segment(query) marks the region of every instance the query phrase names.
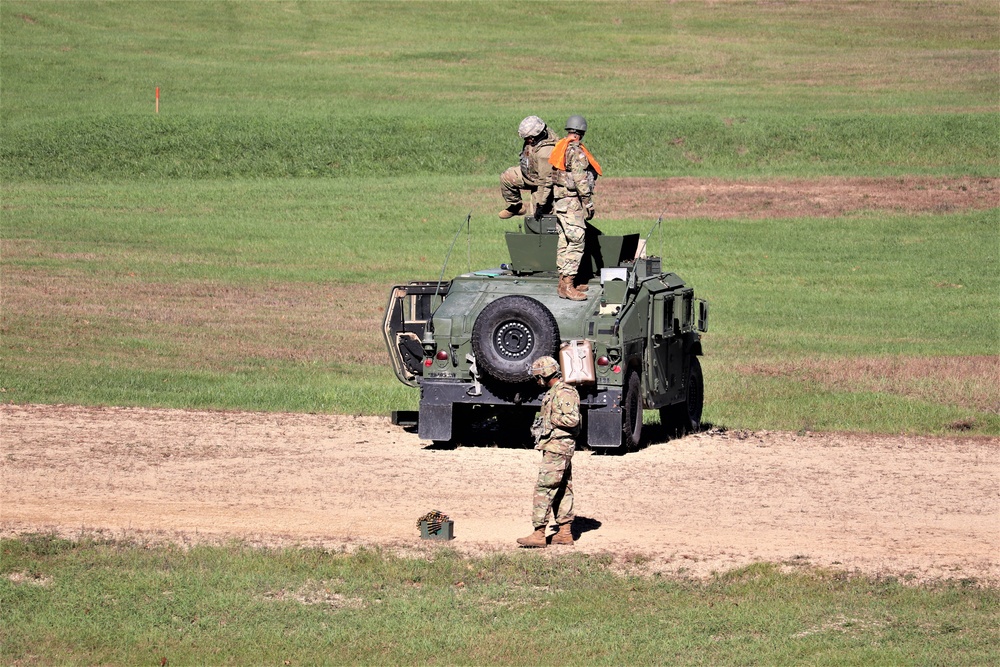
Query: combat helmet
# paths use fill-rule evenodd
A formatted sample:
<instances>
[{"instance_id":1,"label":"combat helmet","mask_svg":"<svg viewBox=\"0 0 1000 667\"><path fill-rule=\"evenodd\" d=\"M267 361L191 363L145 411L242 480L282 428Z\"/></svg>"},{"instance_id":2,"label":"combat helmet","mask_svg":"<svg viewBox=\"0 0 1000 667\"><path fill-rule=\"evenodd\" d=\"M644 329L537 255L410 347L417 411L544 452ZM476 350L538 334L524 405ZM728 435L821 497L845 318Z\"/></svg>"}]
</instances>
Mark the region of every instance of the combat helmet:
<instances>
[{"instance_id":1,"label":"combat helmet","mask_svg":"<svg viewBox=\"0 0 1000 667\"><path fill-rule=\"evenodd\" d=\"M526 139L540 135L545 130L546 125L542 119L537 116L532 115L523 119L519 125L518 130L518 134L522 139Z\"/></svg>"},{"instance_id":2,"label":"combat helmet","mask_svg":"<svg viewBox=\"0 0 1000 667\"><path fill-rule=\"evenodd\" d=\"M587 121L582 115L572 115L567 120L565 126L565 130L570 131L575 131L581 134L585 133L587 129Z\"/></svg>"},{"instance_id":3,"label":"combat helmet","mask_svg":"<svg viewBox=\"0 0 1000 667\"><path fill-rule=\"evenodd\" d=\"M554 358L550 356L541 356L532 363L530 371L531 376L535 378L541 378L546 379L551 377L560 373L560 369L558 364Z\"/></svg>"}]
</instances>

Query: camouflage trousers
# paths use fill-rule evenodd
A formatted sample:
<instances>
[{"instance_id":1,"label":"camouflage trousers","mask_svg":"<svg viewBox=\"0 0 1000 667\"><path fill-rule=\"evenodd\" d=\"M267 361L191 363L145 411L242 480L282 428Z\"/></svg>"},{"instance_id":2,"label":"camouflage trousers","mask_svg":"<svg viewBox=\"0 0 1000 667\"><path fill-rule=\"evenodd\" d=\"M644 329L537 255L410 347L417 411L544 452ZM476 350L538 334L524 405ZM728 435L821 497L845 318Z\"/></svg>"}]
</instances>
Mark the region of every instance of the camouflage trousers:
<instances>
[{"instance_id":1,"label":"camouflage trousers","mask_svg":"<svg viewBox=\"0 0 1000 667\"><path fill-rule=\"evenodd\" d=\"M575 197L561 198L555 202L555 211L559 222L558 229L559 237L557 247L557 265L560 276L577 276L584 252L586 228L586 215L579 199Z\"/></svg>"},{"instance_id":2,"label":"camouflage trousers","mask_svg":"<svg viewBox=\"0 0 1000 667\"><path fill-rule=\"evenodd\" d=\"M573 509L574 499L572 485L572 474L571 461L572 457L544 450L533 499L532 523L536 529L547 526L550 510L557 524L571 523L574 518Z\"/></svg>"},{"instance_id":3,"label":"camouflage trousers","mask_svg":"<svg viewBox=\"0 0 1000 667\"><path fill-rule=\"evenodd\" d=\"M536 187L527 183L524 179L522 171L519 166L515 166L509 168L502 173L500 179L502 196L508 207L515 207L522 204L522 190L526 190L530 193L528 206L526 210L529 215L533 214L534 197L533 196L537 189Z\"/></svg>"}]
</instances>

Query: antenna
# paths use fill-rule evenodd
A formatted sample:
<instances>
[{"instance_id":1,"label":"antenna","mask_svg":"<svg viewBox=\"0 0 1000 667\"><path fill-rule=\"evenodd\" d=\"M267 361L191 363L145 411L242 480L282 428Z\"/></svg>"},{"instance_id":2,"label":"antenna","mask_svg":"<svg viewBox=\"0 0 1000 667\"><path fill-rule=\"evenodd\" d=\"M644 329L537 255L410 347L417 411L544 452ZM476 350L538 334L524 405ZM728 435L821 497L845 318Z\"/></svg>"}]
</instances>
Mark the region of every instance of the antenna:
<instances>
[{"instance_id":1,"label":"antenna","mask_svg":"<svg viewBox=\"0 0 1000 667\"><path fill-rule=\"evenodd\" d=\"M663 247L662 228L661 223L666 210L664 210L659 216L643 240L644 247L648 247L648 240L655 229L660 228L660 233L659 237L661 242L661 249L660 253L661 259L663 256Z\"/></svg>"},{"instance_id":2,"label":"antenna","mask_svg":"<svg viewBox=\"0 0 1000 667\"><path fill-rule=\"evenodd\" d=\"M469 246L469 254L470 272L471 270L471 227L470 223L472 212L471 210L457 231L444 261L434 295L439 295L442 281L452 251L458 238L461 233L463 227L467 227L470 231ZM432 320L434 313L431 313ZM435 314L437 309L435 308Z\"/></svg>"}]
</instances>

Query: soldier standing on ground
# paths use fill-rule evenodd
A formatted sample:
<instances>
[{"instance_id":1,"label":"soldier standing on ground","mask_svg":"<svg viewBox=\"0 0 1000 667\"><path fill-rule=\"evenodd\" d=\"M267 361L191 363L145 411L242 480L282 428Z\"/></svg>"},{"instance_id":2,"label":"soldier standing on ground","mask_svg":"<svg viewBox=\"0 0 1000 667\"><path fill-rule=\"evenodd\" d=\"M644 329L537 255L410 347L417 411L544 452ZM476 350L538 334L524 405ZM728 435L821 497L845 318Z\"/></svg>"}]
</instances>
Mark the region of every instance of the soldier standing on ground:
<instances>
[{"instance_id":1,"label":"soldier standing on ground","mask_svg":"<svg viewBox=\"0 0 1000 667\"><path fill-rule=\"evenodd\" d=\"M599 164L581 142L587 128L587 122L582 116L572 115L566 122L567 137L557 142L549 158L552 168L550 182L554 200L554 207L559 223L559 237L557 253L557 265L560 276L558 291L560 297L578 301L586 299L587 285L576 286L576 279L583 256L586 231L586 222L592 219L595 211L592 196L597 177L602 173Z\"/></svg>"},{"instance_id":2,"label":"soldier standing on ground","mask_svg":"<svg viewBox=\"0 0 1000 667\"><path fill-rule=\"evenodd\" d=\"M580 428L580 398L576 389L562 380L560 369L555 359L544 355L532 364L531 374L541 386L548 388L532 430L536 437L536 448L542 451L543 457L533 498L532 520L534 531L531 535L516 540L518 544L527 547L546 547L546 531L550 510L559 530L550 538L553 545L574 545L571 527L574 518L571 462Z\"/></svg>"},{"instance_id":3,"label":"soldier standing on ground","mask_svg":"<svg viewBox=\"0 0 1000 667\"><path fill-rule=\"evenodd\" d=\"M549 162L549 157L559 137L537 116L528 116L519 124L518 133L524 142L519 165L505 170L501 176L501 193L508 206L499 213L499 218L506 219L526 213L521 191L529 191L532 211L536 216L552 211L547 190L543 201L538 196L540 187L547 182L552 168Z\"/></svg>"}]
</instances>

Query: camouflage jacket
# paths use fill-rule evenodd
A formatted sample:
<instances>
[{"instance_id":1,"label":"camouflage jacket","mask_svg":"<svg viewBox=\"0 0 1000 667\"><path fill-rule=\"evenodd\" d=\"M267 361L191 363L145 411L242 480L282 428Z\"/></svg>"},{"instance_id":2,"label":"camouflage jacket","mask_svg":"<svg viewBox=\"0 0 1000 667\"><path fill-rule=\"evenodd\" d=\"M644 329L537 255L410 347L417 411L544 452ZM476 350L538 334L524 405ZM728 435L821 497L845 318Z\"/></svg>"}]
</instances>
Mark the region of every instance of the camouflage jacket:
<instances>
[{"instance_id":1,"label":"camouflage jacket","mask_svg":"<svg viewBox=\"0 0 1000 667\"><path fill-rule=\"evenodd\" d=\"M579 394L575 388L559 379L544 395L539 416L541 421L540 435L536 449L567 455L571 455L575 447L575 438L579 434L581 419Z\"/></svg>"},{"instance_id":2,"label":"camouflage jacket","mask_svg":"<svg viewBox=\"0 0 1000 667\"><path fill-rule=\"evenodd\" d=\"M546 189L551 189L554 200L579 197L582 204L586 205L591 199L596 181L597 175L586 155L577 142L571 142L566 149L565 162L566 170L552 169L549 181L546 185Z\"/></svg>"},{"instance_id":3,"label":"camouflage jacket","mask_svg":"<svg viewBox=\"0 0 1000 667\"><path fill-rule=\"evenodd\" d=\"M550 128L546 127L544 137L537 143L533 145L525 143L520 156L520 167L523 178L526 184L535 187L544 185L549 179L552 168L548 160L554 146L559 138Z\"/></svg>"}]
</instances>

